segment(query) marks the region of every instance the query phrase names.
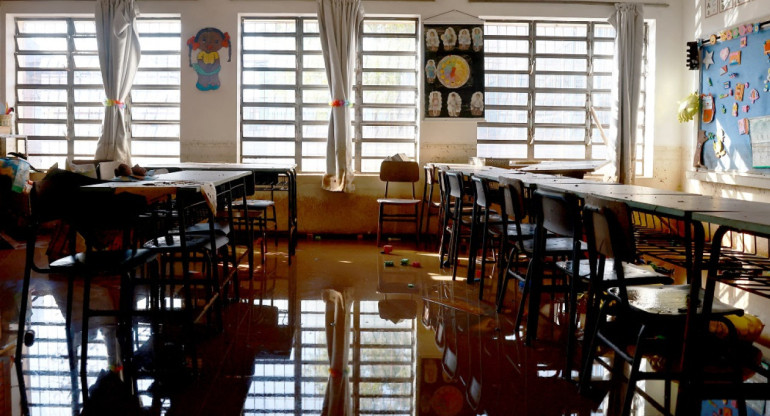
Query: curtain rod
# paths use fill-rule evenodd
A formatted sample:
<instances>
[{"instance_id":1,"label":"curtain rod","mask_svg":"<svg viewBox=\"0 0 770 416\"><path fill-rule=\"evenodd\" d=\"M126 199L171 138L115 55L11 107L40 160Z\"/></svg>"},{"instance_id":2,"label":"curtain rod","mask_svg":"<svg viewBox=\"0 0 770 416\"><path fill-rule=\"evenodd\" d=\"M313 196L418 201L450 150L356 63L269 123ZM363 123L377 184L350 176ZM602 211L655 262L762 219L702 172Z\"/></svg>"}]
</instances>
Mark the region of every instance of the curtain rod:
<instances>
[{"instance_id":1,"label":"curtain rod","mask_svg":"<svg viewBox=\"0 0 770 416\"><path fill-rule=\"evenodd\" d=\"M468 0L472 3L480 2L481 3L526 3L549 4L562 4L560 5L569 4L592 5L602 5L613 6L616 2L609 2L593 0L576 0L572 1L556 0ZM645 3L640 3L646 7L662 7L666 8L669 7L669 3L659 3L643 2Z\"/></svg>"}]
</instances>

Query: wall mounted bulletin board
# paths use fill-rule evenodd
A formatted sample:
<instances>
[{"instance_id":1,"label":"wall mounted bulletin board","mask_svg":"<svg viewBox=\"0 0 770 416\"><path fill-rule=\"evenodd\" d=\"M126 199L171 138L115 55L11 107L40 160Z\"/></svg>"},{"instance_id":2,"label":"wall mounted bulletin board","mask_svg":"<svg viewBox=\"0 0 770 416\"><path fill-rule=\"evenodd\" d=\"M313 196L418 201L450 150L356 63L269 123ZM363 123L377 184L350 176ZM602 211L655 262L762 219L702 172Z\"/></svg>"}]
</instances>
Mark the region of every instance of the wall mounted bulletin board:
<instances>
[{"instance_id":1,"label":"wall mounted bulletin board","mask_svg":"<svg viewBox=\"0 0 770 416\"><path fill-rule=\"evenodd\" d=\"M703 41L700 52L701 56L700 91L701 95L700 140L703 144L702 153L696 155L695 165L705 166L708 170L747 172L770 175L770 30L770 26L756 23L727 28Z\"/></svg>"},{"instance_id":2,"label":"wall mounted bulletin board","mask_svg":"<svg viewBox=\"0 0 770 416\"><path fill-rule=\"evenodd\" d=\"M427 23L423 25L424 118L484 118L484 56L483 21L465 13L454 10L437 16L452 13L460 13L473 18L479 22L470 24L441 24Z\"/></svg>"}]
</instances>

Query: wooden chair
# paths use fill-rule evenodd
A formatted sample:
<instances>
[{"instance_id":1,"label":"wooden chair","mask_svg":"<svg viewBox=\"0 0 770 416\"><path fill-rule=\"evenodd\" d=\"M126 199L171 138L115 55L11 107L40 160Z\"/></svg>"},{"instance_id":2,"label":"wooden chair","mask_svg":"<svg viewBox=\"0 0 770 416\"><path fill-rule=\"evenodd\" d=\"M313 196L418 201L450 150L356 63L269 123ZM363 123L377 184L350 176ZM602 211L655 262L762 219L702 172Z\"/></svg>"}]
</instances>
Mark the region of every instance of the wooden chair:
<instances>
[{"instance_id":1,"label":"wooden chair","mask_svg":"<svg viewBox=\"0 0 770 416\"><path fill-rule=\"evenodd\" d=\"M438 181L437 168L434 166L425 166L424 168L424 172L425 176L420 216L420 221L421 227L424 222L424 231L420 230L423 235L432 236L430 224L431 217L435 216L439 222L441 217L442 200L437 201L433 199L435 185ZM425 239L426 248L430 242L430 238Z\"/></svg>"},{"instance_id":2,"label":"wooden chair","mask_svg":"<svg viewBox=\"0 0 770 416\"><path fill-rule=\"evenodd\" d=\"M380 179L385 182L385 193L383 198L377 199L379 210L377 234L377 246L379 247L381 243L383 223L388 222L413 222L415 226L415 233L416 245L419 246L420 234L420 221L419 212L421 200L416 198L415 189L414 184L419 181L419 165L415 162L386 161L382 162L380 170ZM412 198L396 198L389 196L390 186L391 183L407 183L411 185L411 192Z\"/></svg>"}]
</instances>

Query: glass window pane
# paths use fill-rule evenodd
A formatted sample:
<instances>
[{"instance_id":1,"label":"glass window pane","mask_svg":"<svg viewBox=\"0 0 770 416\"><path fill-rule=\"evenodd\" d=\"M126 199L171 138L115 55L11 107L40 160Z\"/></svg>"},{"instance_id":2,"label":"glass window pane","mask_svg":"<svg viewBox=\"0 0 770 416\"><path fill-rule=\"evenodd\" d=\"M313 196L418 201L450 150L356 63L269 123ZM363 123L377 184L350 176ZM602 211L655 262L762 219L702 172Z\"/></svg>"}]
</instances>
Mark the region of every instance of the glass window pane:
<instances>
[{"instance_id":1,"label":"glass window pane","mask_svg":"<svg viewBox=\"0 0 770 416\"><path fill-rule=\"evenodd\" d=\"M17 89L18 95L18 101L50 102L67 102L67 91L62 89L22 89Z\"/></svg>"},{"instance_id":2,"label":"glass window pane","mask_svg":"<svg viewBox=\"0 0 770 416\"><path fill-rule=\"evenodd\" d=\"M296 73L292 71L243 71L243 83L250 85L260 84L275 85L292 85L296 83Z\"/></svg>"},{"instance_id":3,"label":"glass window pane","mask_svg":"<svg viewBox=\"0 0 770 416\"><path fill-rule=\"evenodd\" d=\"M295 109L292 107L244 107L242 110L244 120L274 120L293 121L295 118Z\"/></svg>"},{"instance_id":4,"label":"glass window pane","mask_svg":"<svg viewBox=\"0 0 770 416\"><path fill-rule=\"evenodd\" d=\"M536 40L535 44L536 46L536 54L587 54L587 41L577 41L579 40L571 41Z\"/></svg>"},{"instance_id":5,"label":"glass window pane","mask_svg":"<svg viewBox=\"0 0 770 416\"><path fill-rule=\"evenodd\" d=\"M510 123L526 123L527 119L527 112L518 110L503 110L487 109L485 113L486 120L487 122Z\"/></svg>"},{"instance_id":6,"label":"glass window pane","mask_svg":"<svg viewBox=\"0 0 770 416\"><path fill-rule=\"evenodd\" d=\"M529 59L522 57L490 57L484 59L484 65L486 70L515 71L528 71L529 67Z\"/></svg>"},{"instance_id":7,"label":"glass window pane","mask_svg":"<svg viewBox=\"0 0 770 416\"><path fill-rule=\"evenodd\" d=\"M294 125L264 124L245 124L243 127L243 133L244 137L253 137L291 138L295 137L295 130Z\"/></svg>"},{"instance_id":8,"label":"glass window pane","mask_svg":"<svg viewBox=\"0 0 770 416\"><path fill-rule=\"evenodd\" d=\"M587 59L548 58L538 58L536 61L536 71L558 71L565 72L563 71L576 72L587 72Z\"/></svg>"},{"instance_id":9,"label":"glass window pane","mask_svg":"<svg viewBox=\"0 0 770 416\"><path fill-rule=\"evenodd\" d=\"M477 157L501 158L522 159L527 159L527 144L493 144L479 143L477 146Z\"/></svg>"},{"instance_id":10,"label":"glass window pane","mask_svg":"<svg viewBox=\"0 0 770 416\"><path fill-rule=\"evenodd\" d=\"M252 50L277 50L292 51L296 50L296 41L294 37L278 37L256 36L251 36L247 35L243 37L243 48L245 51Z\"/></svg>"},{"instance_id":11,"label":"glass window pane","mask_svg":"<svg viewBox=\"0 0 770 416\"><path fill-rule=\"evenodd\" d=\"M45 85L67 85L67 72L63 71L17 71L17 82L20 84Z\"/></svg>"},{"instance_id":12,"label":"glass window pane","mask_svg":"<svg viewBox=\"0 0 770 416\"><path fill-rule=\"evenodd\" d=\"M538 159L585 159L585 145L535 145L534 147L534 156Z\"/></svg>"},{"instance_id":13,"label":"glass window pane","mask_svg":"<svg viewBox=\"0 0 770 416\"><path fill-rule=\"evenodd\" d=\"M366 19L363 24L363 32L366 34L378 33L376 34L416 34L416 23L413 21L404 21L386 20L380 21L372 19Z\"/></svg>"},{"instance_id":14,"label":"glass window pane","mask_svg":"<svg viewBox=\"0 0 770 416\"><path fill-rule=\"evenodd\" d=\"M296 68L296 57L293 55L273 54L244 53L243 58L243 62L244 68Z\"/></svg>"},{"instance_id":15,"label":"glass window pane","mask_svg":"<svg viewBox=\"0 0 770 416\"><path fill-rule=\"evenodd\" d=\"M180 90L150 90L132 89L131 94L133 103L180 103Z\"/></svg>"},{"instance_id":16,"label":"glass window pane","mask_svg":"<svg viewBox=\"0 0 770 416\"><path fill-rule=\"evenodd\" d=\"M485 39L485 48L487 53L511 53L528 54L528 40L513 40L507 41L496 39Z\"/></svg>"},{"instance_id":17,"label":"glass window pane","mask_svg":"<svg viewBox=\"0 0 770 416\"><path fill-rule=\"evenodd\" d=\"M180 153L180 143L177 141L164 141L142 140L132 140L131 147L132 145L132 155L146 155L169 156L178 156Z\"/></svg>"},{"instance_id":18,"label":"glass window pane","mask_svg":"<svg viewBox=\"0 0 770 416\"><path fill-rule=\"evenodd\" d=\"M378 85L401 86L414 86L416 82L416 73L412 72L363 72L362 83L364 85Z\"/></svg>"},{"instance_id":19,"label":"glass window pane","mask_svg":"<svg viewBox=\"0 0 770 416\"><path fill-rule=\"evenodd\" d=\"M581 89L586 88L587 76L583 75L547 75L539 74L535 76L535 86L538 88L557 88L574 89L579 88Z\"/></svg>"},{"instance_id":20,"label":"glass window pane","mask_svg":"<svg viewBox=\"0 0 770 416\"><path fill-rule=\"evenodd\" d=\"M17 31L22 34L66 34L68 30L66 22L61 20L22 20L20 19L16 21Z\"/></svg>"},{"instance_id":21,"label":"glass window pane","mask_svg":"<svg viewBox=\"0 0 770 416\"><path fill-rule=\"evenodd\" d=\"M364 68L401 69L410 69L414 70L416 67L416 60L414 56L404 56L382 55L365 55L363 62Z\"/></svg>"},{"instance_id":22,"label":"glass window pane","mask_svg":"<svg viewBox=\"0 0 770 416\"><path fill-rule=\"evenodd\" d=\"M293 103L295 100L295 90L257 89L250 88L243 90L243 99L244 103Z\"/></svg>"},{"instance_id":23,"label":"glass window pane","mask_svg":"<svg viewBox=\"0 0 770 416\"><path fill-rule=\"evenodd\" d=\"M417 47L415 39L405 38L387 38L379 37L375 38L369 37L364 37L362 47L365 52L380 51L389 51L408 52L415 51Z\"/></svg>"},{"instance_id":24,"label":"glass window pane","mask_svg":"<svg viewBox=\"0 0 770 416\"><path fill-rule=\"evenodd\" d=\"M549 37L586 37L587 33L587 24L559 23L536 23L536 36Z\"/></svg>"},{"instance_id":25,"label":"glass window pane","mask_svg":"<svg viewBox=\"0 0 770 416\"><path fill-rule=\"evenodd\" d=\"M526 88L529 83L529 75L517 74L510 75L485 73L486 87L513 88Z\"/></svg>"},{"instance_id":26,"label":"glass window pane","mask_svg":"<svg viewBox=\"0 0 770 416\"><path fill-rule=\"evenodd\" d=\"M34 68L57 69L65 69L68 65L66 55L29 55L19 54L17 57L19 68Z\"/></svg>"},{"instance_id":27,"label":"glass window pane","mask_svg":"<svg viewBox=\"0 0 770 416\"><path fill-rule=\"evenodd\" d=\"M62 37L46 37L24 38L18 37L16 38L18 49L21 51L67 51L67 40Z\"/></svg>"},{"instance_id":28,"label":"glass window pane","mask_svg":"<svg viewBox=\"0 0 770 416\"><path fill-rule=\"evenodd\" d=\"M37 106L17 105L15 109L17 117L27 119L31 118L40 119L53 119L66 120L67 116L67 108L64 106Z\"/></svg>"},{"instance_id":29,"label":"glass window pane","mask_svg":"<svg viewBox=\"0 0 770 416\"><path fill-rule=\"evenodd\" d=\"M542 141L584 141L586 132L585 128L549 128L537 127L535 130L535 141Z\"/></svg>"},{"instance_id":30,"label":"glass window pane","mask_svg":"<svg viewBox=\"0 0 770 416\"><path fill-rule=\"evenodd\" d=\"M495 92L486 92L485 103L486 105L503 106L522 106L527 105L528 97L528 93L517 93Z\"/></svg>"},{"instance_id":31,"label":"glass window pane","mask_svg":"<svg viewBox=\"0 0 770 416\"><path fill-rule=\"evenodd\" d=\"M535 123L558 124L585 124L586 115L585 111L547 111L536 109L535 112Z\"/></svg>"},{"instance_id":32,"label":"glass window pane","mask_svg":"<svg viewBox=\"0 0 770 416\"><path fill-rule=\"evenodd\" d=\"M535 96L535 106L565 106L584 107L586 100L586 94L551 93L545 93L537 92Z\"/></svg>"},{"instance_id":33,"label":"glass window pane","mask_svg":"<svg viewBox=\"0 0 770 416\"><path fill-rule=\"evenodd\" d=\"M478 128L477 133L478 140L527 140L528 137L526 128L522 127L504 127L484 126Z\"/></svg>"},{"instance_id":34,"label":"glass window pane","mask_svg":"<svg viewBox=\"0 0 770 416\"><path fill-rule=\"evenodd\" d=\"M245 154L252 155L259 154L257 155L272 156L294 156L295 142L285 141L247 141L243 143L243 150Z\"/></svg>"},{"instance_id":35,"label":"glass window pane","mask_svg":"<svg viewBox=\"0 0 770 416\"><path fill-rule=\"evenodd\" d=\"M416 91L381 90L367 89L363 93L363 99L365 104L415 104L417 99Z\"/></svg>"},{"instance_id":36,"label":"glass window pane","mask_svg":"<svg viewBox=\"0 0 770 416\"><path fill-rule=\"evenodd\" d=\"M363 121L383 121L406 122L411 122L416 121L416 113L414 108L364 108L362 112L363 114Z\"/></svg>"}]
</instances>

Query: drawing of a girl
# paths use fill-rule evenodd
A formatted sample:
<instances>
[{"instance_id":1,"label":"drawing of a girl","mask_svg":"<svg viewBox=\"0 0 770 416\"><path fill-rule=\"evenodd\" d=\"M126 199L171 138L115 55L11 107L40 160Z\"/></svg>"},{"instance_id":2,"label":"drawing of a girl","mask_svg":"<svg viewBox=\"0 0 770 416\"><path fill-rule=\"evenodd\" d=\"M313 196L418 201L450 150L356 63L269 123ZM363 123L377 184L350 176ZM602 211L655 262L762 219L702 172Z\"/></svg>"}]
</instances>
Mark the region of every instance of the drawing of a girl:
<instances>
[{"instance_id":1,"label":"drawing of a girl","mask_svg":"<svg viewBox=\"0 0 770 416\"><path fill-rule=\"evenodd\" d=\"M218 51L224 47L228 48L228 63L231 59L231 51L230 38L228 33L212 27L208 27L200 30L195 36L187 40L188 50L188 58L190 62L190 66L194 68L198 75L196 86L200 91L215 90L220 87L220 81L218 75L221 69L220 59ZM196 56L196 63L192 62L191 55L193 50L201 50Z\"/></svg>"}]
</instances>

